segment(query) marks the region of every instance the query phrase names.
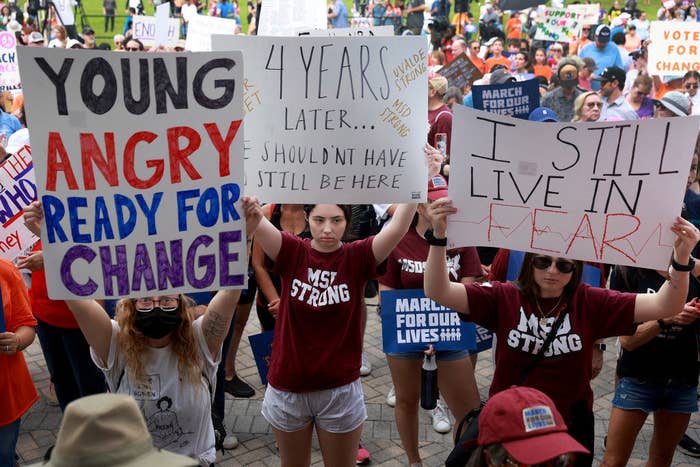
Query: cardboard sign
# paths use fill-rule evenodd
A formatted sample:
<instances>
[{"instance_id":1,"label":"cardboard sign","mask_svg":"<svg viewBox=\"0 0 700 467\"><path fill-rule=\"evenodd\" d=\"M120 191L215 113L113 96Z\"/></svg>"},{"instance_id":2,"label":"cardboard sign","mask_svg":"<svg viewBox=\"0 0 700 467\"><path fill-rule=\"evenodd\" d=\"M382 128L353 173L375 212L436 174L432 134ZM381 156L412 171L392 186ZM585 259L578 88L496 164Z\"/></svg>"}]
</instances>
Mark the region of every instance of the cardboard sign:
<instances>
[{"instance_id":1,"label":"cardboard sign","mask_svg":"<svg viewBox=\"0 0 700 467\"><path fill-rule=\"evenodd\" d=\"M133 297L246 287L247 271L245 227L239 201L243 179L242 89L243 75L241 53L138 53L120 54L25 47L18 51L26 98L38 192L44 208L42 235L49 297L56 299ZM139 82L141 91L131 91Z\"/></svg>"},{"instance_id":2,"label":"cardboard sign","mask_svg":"<svg viewBox=\"0 0 700 467\"><path fill-rule=\"evenodd\" d=\"M675 237L669 228L680 213L692 154L700 122L700 117L695 117L573 124L567 123L541 123L498 116L457 105L453 111L453 148L451 156L450 197L459 211L448 220L449 248L469 245L499 247L565 257L580 260L657 269L667 269Z\"/></svg>"},{"instance_id":3,"label":"cardboard sign","mask_svg":"<svg viewBox=\"0 0 700 467\"><path fill-rule=\"evenodd\" d=\"M245 60L244 104L246 133L246 193L258 196L267 202L314 203L320 200L330 203L381 203L425 201L427 173L423 149L428 131L427 112L427 43L422 37L333 37L329 38L303 37L285 38L215 35L212 39L213 50L241 50Z\"/></svg>"},{"instance_id":4,"label":"cardboard sign","mask_svg":"<svg viewBox=\"0 0 700 467\"><path fill-rule=\"evenodd\" d=\"M651 74L667 76L683 76L687 71L700 69L700 22L652 21L650 29L650 40L648 64L648 68Z\"/></svg>"},{"instance_id":5,"label":"cardboard sign","mask_svg":"<svg viewBox=\"0 0 700 467\"><path fill-rule=\"evenodd\" d=\"M422 289L411 289L409 290L394 290L381 292L382 313L382 327L383 349L385 353L396 352L421 352L427 350L430 344L437 350L460 350L476 348L474 323L462 322L457 313L427 298Z\"/></svg>"},{"instance_id":6,"label":"cardboard sign","mask_svg":"<svg viewBox=\"0 0 700 467\"><path fill-rule=\"evenodd\" d=\"M596 25L599 23L600 11L600 3L595 3L593 4L576 4L568 5L566 9L573 11L582 15L581 22L582 25Z\"/></svg>"},{"instance_id":7,"label":"cardboard sign","mask_svg":"<svg viewBox=\"0 0 700 467\"><path fill-rule=\"evenodd\" d=\"M146 47L153 47L156 43L156 38L157 24L155 16L133 15L133 37L140 40ZM176 44L179 37L180 22L178 18L168 18L167 40L163 45L172 47Z\"/></svg>"},{"instance_id":8,"label":"cardboard sign","mask_svg":"<svg viewBox=\"0 0 700 467\"><path fill-rule=\"evenodd\" d=\"M295 36L298 29L326 29L328 21L327 16L328 6L325 0L266 0L260 14L258 30L258 36Z\"/></svg>"},{"instance_id":9,"label":"cardboard sign","mask_svg":"<svg viewBox=\"0 0 700 467\"><path fill-rule=\"evenodd\" d=\"M326 37L342 36L353 37L363 37L367 36L371 37L378 36L385 37L394 35L394 26L390 25L384 25L380 26L370 26L330 29L312 29L304 28L297 31L297 36Z\"/></svg>"},{"instance_id":10,"label":"cardboard sign","mask_svg":"<svg viewBox=\"0 0 700 467\"><path fill-rule=\"evenodd\" d=\"M506 115L518 118L527 119L531 111L540 106L539 83L535 78L530 80L514 82L497 85L477 85L472 88L473 100L475 109L482 110L501 115Z\"/></svg>"},{"instance_id":11,"label":"cardboard sign","mask_svg":"<svg viewBox=\"0 0 700 467\"><path fill-rule=\"evenodd\" d=\"M583 14L572 9L550 8L546 8L543 16L542 21L538 22L535 37L536 40L564 42L570 42L575 40L579 37L583 23Z\"/></svg>"},{"instance_id":12,"label":"cardboard sign","mask_svg":"<svg viewBox=\"0 0 700 467\"><path fill-rule=\"evenodd\" d=\"M25 146L0 164L0 257L13 260L26 252L39 239L24 226L23 209L37 198L37 189L35 184L34 169L29 146Z\"/></svg>"},{"instance_id":13,"label":"cardboard sign","mask_svg":"<svg viewBox=\"0 0 700 467\"><path fill-rule=\"evenodd\" d=\"M9 91L16 95L22 92L22 88L17 60L16 46L17 42L15 36L11 32L0 31L0 92Z\"/></svg>"},{"instance_id":14,"label":"cardboard sign","mask_svg":"<svg viewBox=\"0 0 700 467\"><path fill-rule=\"evenodd\" d=\"M467 56L465 52L456 57L448 64L441 68L437 73L444 77L448 80L449 86L454 86L462 90L468 85L471 85L474 81L483 77L483 75L480 71Z\"/></svg>"},{"instance_id":15,"label":"cardboard sign","mask_svg":"<svg viewBox=\"0 0 700 467\"><path fill-rule=\"evenodd\" d=\"M248 337L250 345L262 384L267 386L267 375L269 370L272 351L272 347L274 338L274 330L254 335L250 335Z\"/></svg>"},{"instance_id":16,"label":"cardboard sign","mask_svg":"<svg viewBox=\"0 0 700 467\"><path fill-rule=\"evenodd\" d=\"M187 25L186 50L191 51L211 51L211 37L215 34L222 34L235 35L237 23L232 19L199 15L192 15Z\"/></svg>"}]
</instances>

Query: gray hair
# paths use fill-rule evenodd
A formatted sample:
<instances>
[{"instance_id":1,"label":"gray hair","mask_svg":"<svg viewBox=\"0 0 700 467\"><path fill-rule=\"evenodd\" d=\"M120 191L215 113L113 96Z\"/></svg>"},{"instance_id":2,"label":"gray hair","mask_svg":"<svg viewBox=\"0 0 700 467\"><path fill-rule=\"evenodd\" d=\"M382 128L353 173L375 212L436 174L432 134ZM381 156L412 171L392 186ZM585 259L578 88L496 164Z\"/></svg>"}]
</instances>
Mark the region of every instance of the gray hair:
<instances>
[{"instance_id":1,"label":"gray hair","mask_svg":"<svg viewBox=\"0 0 700 467\"><path fill-rule=\"evenodd\" d=\"M458 87L452 86L453 87L449 87L442 99L444 104L448 103L451 98L456 98L458 103L462 103L463 97L462 92Z\"/></svg>"}]
</instances>

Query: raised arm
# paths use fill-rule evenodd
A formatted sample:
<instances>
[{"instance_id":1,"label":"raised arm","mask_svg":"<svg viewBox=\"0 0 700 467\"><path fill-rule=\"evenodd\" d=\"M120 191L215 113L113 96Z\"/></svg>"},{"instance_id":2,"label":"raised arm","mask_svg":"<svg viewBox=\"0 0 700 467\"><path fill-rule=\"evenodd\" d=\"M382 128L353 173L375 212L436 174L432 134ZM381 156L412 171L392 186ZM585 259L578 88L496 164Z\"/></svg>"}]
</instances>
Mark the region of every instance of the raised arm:
<instances>
[{"instance_id":1,"label":"raised arm","mask_svg":"<svg viewBox=\"0 0 700 467\"><path fill-rule=\"evenodd\" d=\"M689 280L689 273L680 271L670 268L669 273L669 278L663 285L656 294L638 294L636 297L634 318L636 322L644 322L673 316L683 309L687 296ZM677 236L674 246L673 256L677 264L685 265L689 263L690 253L700 239L700 233L694 225L679 216L671 229Z\"/></svg>"},{"instance_id":2,"label":"raised arm","mask_svg":"<svg viewBox=\"0 0 700 467\"><path fill-rule=\"evenodd\" d=\"M229 328L238 302L241 294L241 289L234 290L219 290L210 302L202 319L202 331L210 352L214 359L218 358L220 351Z\"/></svg>"},{"instance_id":3,"label":"raised arm","mask_svg":"<svg viewBox=\"0 0 700 467\"><path fill-rule=\"evenodd\" d=\"M424 275L424 289L426 296L442 305L464 314L469 314L469 308L466 289L463 284L450 282L446 258L446 246L439 246L431 245L430 247ZM442 198L432 202L428 208L428 213L431 219L433 231L433 236L437 239L446 239L447 217L457 211L449 198Z\"/></svg>"},{"instance_id":4,"label":"raised arm","mask_svg":"<svg viewBox=\"0 0 700 467\"><path fill-rule=\"evenodd\" d=\"M86 340L95 353L103 364L107 365L112 334L112 326L110 317L102 306L96 300L66 300L66 303L72 312Z\"/></svg>"},{"instance_id":5,"label":"raised arm","mask_svg":"<svg viewBox=\"0 0 700 467\"><path fill-rule=\"evenodd\" d=\"M254 241L252 255L252 264L254 271L257 284L260 292L264 295L268 302L272 302L279 299L277 291L267 270L264 265L264 252L258 243ZM269 204L262 207L264 217L269 220L271 217L271 209L272 205Z\"/></svg>"},{"instance_id":6,"label":"raised arm","mask_svg":"<svg viewBox=\"0 0 700 467\"><path fill-rule=\"evenodd\" d=\"M266 255L275 262L280 251L282 240L282 234L268 219L264 217L259 201L256 197L242 197L243 208L246 215L247 229L250 233L255 238L255 242L259 244Z\"/></svg>"}]
</instances>

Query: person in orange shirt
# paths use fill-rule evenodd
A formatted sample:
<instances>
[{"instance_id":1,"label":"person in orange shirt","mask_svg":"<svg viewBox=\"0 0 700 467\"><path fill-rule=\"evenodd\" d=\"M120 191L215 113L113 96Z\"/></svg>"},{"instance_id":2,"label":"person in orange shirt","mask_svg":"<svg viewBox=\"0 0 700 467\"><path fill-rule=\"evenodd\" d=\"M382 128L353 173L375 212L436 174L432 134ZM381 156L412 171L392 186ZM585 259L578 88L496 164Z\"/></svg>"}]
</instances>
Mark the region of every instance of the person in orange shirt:
<instances>
[{"instance_id":1,"label":"person in orange shirt","mask_svg":"<svg viewBox=\"0 0 700 467\"><path fill-rule=\"evenodd\" d=\"M492 56L486 60L484 67L482 70L483 73L487 73L496 65L504 65L508 71L511 66L510 60L506 57L502 55L503 50L504 46L503 42L500 38L496 38L492 43L491 48Z\"/></svg>"},{"instance_id":2,"label":"person in orange shirt","mask_svg":"<svg viewBox=\"0 0 700 467\"><path fill-rule=\"evenodd\" d=\"M520 18L520 12L513 12L510 17L506 25L506 35L507 39L514 39L519 40L522 36L522 22Z\"/></svg>"},{"instance_id":3,"label":"person in orange shirt","mask_svg":"<svg viewBox=\"0 0 700 467\"><path fill-rule=\"evenodd\" d=\"M552 70L549 64L545 50L543 48L539 48L535 50L533 62L533 68L535 76L542 76L546 78L549 83L551 80L552 74Z\"/></svg>"},{"instance_id":4,"label":"person in orange shirt","mask_svg":"<svg viewBox=\"0 0 700 467\"><path fill-rule=\"evenodd\" d=\"M467 53L469 59L479 70L483 70L485 66L485 61L478 55L481 48L479 40L473 40L469 42L469 47Z\"/></svg>"},{"instance_id":5,"label":"person in orange shirt","mask_svg":"<svg viewBox=\"0 0 700 467\"><path fill-rule=\"evenodd\" d=\"M21 418L38 399L38 394L32 380L22 352L27 347L33 342L35 335L34 327L37 323L32 314L26 287L21 275L13 263L5 259L0 259L0 466L16 466L15 450L18 438Z\"/></svg>"},{"instance_id":6,"label":"person in orange shirt","mask_svg":"<svg viewBox=\"0 0 700 467\"><path fill-rule=\"evenodd\" d=\"M573 41L569 43L569 55L575 55L581 50L588 44L592 42L590 38L591 25L583 25L582 28L581 33L577 40Z\"/></svg>"}]
</instances>

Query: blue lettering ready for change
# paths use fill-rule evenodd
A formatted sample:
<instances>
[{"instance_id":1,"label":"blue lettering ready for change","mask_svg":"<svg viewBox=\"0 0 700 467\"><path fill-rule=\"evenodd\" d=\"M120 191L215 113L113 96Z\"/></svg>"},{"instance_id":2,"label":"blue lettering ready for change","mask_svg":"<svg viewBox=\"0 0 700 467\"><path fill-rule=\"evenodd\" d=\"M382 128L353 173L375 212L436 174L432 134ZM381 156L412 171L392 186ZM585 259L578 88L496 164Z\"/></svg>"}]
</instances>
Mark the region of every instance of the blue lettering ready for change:
<instances>
[{"instance_id":1,"label":"blue lettering ready for change","mask_svg":"<svg viewBox=\"0 0 700 467\"><path fill-rule=\"evenodd\" d=\"M474 108L501 115L514 116L512 117L527 119L530 112L540 105L539 96L539 84L538 80L532 79L533 80L507 83L498 85L474 86L472 90L473 96Z\"/></svg>"},{"instance_id":2,"label":"blue lettering ready for change","mask_svg":"<svg viewBox=\"0 0 700 467\"><path fill-rule=\"evenodd\" d=\"M422 289L402 290L382 291L381 296L382 310L381 314L382 322L383 348L385 353L394 352L406 352L425 351L431 343L436 350L455 350L472 349L476 348L475 335L475 328L473 323L462 322L456 312L442 306L426 297Z\"/></svg>"}]
</instances>

